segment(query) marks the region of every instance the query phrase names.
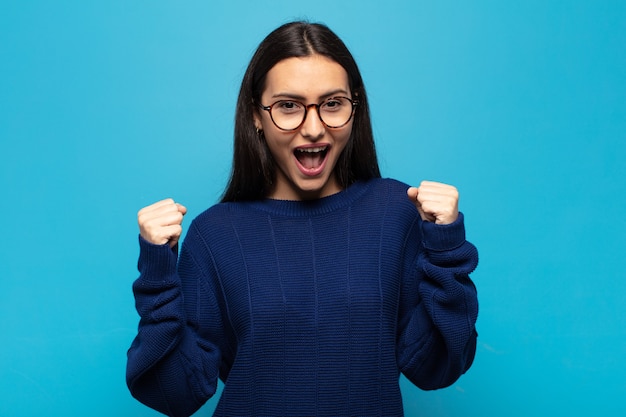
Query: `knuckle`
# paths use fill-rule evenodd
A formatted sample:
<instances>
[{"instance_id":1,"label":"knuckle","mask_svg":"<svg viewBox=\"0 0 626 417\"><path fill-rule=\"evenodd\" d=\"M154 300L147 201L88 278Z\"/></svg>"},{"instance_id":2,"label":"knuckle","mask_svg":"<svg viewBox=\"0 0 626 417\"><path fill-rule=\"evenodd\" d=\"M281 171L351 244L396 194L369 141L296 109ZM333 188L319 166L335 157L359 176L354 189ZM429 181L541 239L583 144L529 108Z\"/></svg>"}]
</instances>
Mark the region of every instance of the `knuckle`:
<instances>
[{"instance_id":1,"label":"knuckle","mask_svg":"<svg viewBox=\"0 0 626 417\"><path fill-rule=\"evenodd\" d=\"M143 213L139 213L141 214L138 214L137 219L138 224L143 227L147 222L144 214Z\"/></svg>"}]
</instances>

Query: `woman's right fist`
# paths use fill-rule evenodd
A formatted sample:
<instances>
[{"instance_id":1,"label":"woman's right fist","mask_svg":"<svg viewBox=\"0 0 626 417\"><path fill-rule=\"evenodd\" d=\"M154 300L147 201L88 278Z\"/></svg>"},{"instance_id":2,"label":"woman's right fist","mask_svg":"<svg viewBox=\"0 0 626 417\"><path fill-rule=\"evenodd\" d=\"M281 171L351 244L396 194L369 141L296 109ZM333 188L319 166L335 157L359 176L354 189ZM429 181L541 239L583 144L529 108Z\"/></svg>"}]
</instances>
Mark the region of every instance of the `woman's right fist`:
<instances>
[{"instance_id":1,"label":"woman's right fist","mask_svg":"<svg viewBox=\"0 0 626 417\"><path fill-rule=\"evenodd\" d=\"M138 213L138 221L141 237L152 244L161 245L168 243L170 247L174 247L178 242L182 233L182 220L187 211L186 207L176 202L170 198L155 203L141 209Z\"/></svg>"}]
</instances>

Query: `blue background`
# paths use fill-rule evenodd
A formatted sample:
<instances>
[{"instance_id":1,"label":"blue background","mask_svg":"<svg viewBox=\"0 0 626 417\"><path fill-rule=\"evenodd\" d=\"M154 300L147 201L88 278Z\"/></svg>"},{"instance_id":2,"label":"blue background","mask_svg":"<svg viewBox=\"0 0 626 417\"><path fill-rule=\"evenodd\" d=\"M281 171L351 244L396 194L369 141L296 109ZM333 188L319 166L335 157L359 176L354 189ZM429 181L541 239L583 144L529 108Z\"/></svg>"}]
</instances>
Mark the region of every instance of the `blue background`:
<instances>
[{"instance_id":1,"label":"blue background","mask_svg":"<svg viewBox=\"0 0 626 417\"><path fill-rule=\"evenodd\" d=\"M125 355L138 324L130 286L136 276L137 240L136 213L140 207L169 196L191 209L186 222L218 199L230 171L233 113L239 83L252 52L268 32L290 19L305 18L326 23L344 39L360 65L371 98L374 127L383 175L414 184L425 178L457 185L470 239L479 247L482 262L473 276L480 291L479 344L475 365L452 388L426 393L402 381L407 416L487 416L624 415L626 387L626 284L624 270L626 183L626 2L620 1L335 1L48 1L1 1L0 6L0 138L1 142L0 269L0 416L156 416L130 396L124 383ZM209 415L216 402L213 398L198 415Z\"/></svg>"}]
</instances>

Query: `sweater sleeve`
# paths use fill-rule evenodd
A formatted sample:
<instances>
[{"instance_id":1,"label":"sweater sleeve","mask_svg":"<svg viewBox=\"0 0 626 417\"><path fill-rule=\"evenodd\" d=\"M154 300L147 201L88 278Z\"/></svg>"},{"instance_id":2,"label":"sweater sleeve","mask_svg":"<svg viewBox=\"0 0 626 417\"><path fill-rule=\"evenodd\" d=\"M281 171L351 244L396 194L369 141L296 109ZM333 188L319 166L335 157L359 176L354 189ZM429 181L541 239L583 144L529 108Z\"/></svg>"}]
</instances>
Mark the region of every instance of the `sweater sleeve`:
<instances>
[{"instance_id":1,"label":"sweater sleeve","mask_svg":"<svg viewBox=\"0 0 626 417\"><path fill-rule=\"evenodd\" d=\"M218 341L222 339L220 317L214 295L203 282L205 277L187 244L188 236L182 249L178 268L176 250L170 249L168 245L154 245L140 238L140 253L138 265L140 275L133 285L137 312L140 317L138 332L128 352L126 376L127 384L134 397L155 410L170 416L189 416L199 409L216 391L221 356ZM211 341L198 336L198 311L203 311L213 318Z\"/></svg>"},{"instance_id":2,"label":"sweater sleeve","mask_svg":"<svg viewBox=\"0 0 626 417\"><path fill-rule=\"evenodd\" d=\"M411 237L421 237L421 246L417 250L417 258L408 264L409 271L403 286L400 308L398 352L398 363L402 372L409 380L422 389L437 389L452 385L471 365L475 356L477 335L475 328L478 311L477 291L469 276L478 264L478 254L476 248L465 240L464 218L461 213L456 222L449 225L437 225L433 223L418 221L416 227L419 231Z\"/></svg>"}]
</instances>

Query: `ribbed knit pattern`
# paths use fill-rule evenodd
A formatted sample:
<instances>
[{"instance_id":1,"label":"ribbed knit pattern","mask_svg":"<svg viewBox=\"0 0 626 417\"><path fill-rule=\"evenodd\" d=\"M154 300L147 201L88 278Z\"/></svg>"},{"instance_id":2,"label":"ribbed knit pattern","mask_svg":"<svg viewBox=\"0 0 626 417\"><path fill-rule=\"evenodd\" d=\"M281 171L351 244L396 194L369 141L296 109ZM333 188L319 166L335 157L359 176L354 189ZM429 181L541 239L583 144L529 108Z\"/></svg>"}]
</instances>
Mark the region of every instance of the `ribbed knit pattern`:
<instances>
[{"instance_id":1,"label":"ribbed knit pattern","mask_svg":"<svg viewBox=\"0 0 626 417\"><path fill-rule=\"evenodd\" d=\"M441 226L421 221L416 209L406 196L407 185L393 180L379 179L353 185L343 192L312 202L268 200L255 202L217 204L193 220L181 249L180 259L167 245L152 245L140 239L139 276L133 287L141 320L138 333L128 353L127 381L132 394L145 404L171 416L190 416L215 393L218 377L226 382L216 410L215 416L403 416L399 379L400 371L423 390L450 386L472 364L476 345L475 325L478 308L475 288L468 275L477 265L477 249L466 241L462 214L454 224Z\"/></svg>"}]
</instances>

